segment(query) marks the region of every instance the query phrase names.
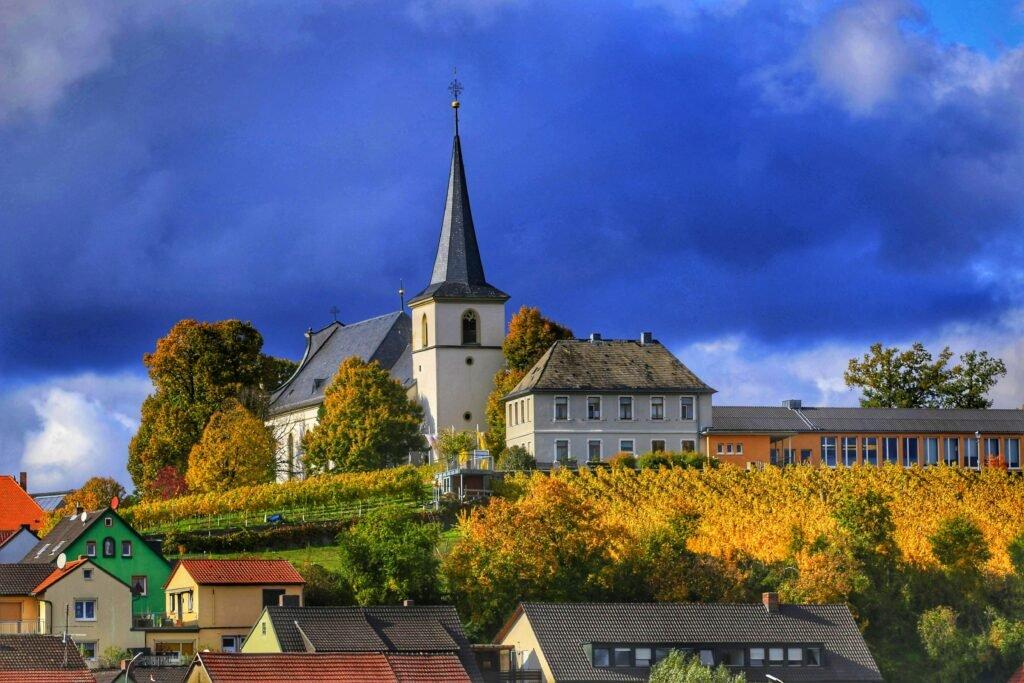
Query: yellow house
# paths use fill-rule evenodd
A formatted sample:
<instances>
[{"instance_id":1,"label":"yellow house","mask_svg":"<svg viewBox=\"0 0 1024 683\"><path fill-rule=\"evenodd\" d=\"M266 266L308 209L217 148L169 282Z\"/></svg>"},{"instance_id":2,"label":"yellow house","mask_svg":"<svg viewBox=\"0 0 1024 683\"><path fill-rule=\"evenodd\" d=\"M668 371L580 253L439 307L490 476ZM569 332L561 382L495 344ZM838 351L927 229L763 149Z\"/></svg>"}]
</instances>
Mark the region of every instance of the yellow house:
<instances>
[{"instance_id":1,"label":"yellow house","mask_svg":"<svg viewBox=\"0 0 1024 683\"><path fill-rule=\"evenodd\" d=\"M302 606L304 580L288 561L281 560L243 559L185 559L176 563L164 588L167 600L166 611L167 618L161 626L147 629L146 644L155 654L173 655L178 652L184 660L198 651L237 652L265 607L279 605Z\"/></svg>"},{"instance_id":2,"label":"yellow house","mask_svg":"<svg viewBox=\"0 0 1024 683\"><path fill-rule=\"evenodd\" d=\"M97 666L102 653L109 648L121 649L140 648L144 645L144 633L132 629L132 592L129 586L86 558L68 562L58 569L49 564L41 565L11 564L0 566L0 633L55 634L63 632L65 625L79 647L87 664L91 667Z\"/></svg>"}]
</instances>

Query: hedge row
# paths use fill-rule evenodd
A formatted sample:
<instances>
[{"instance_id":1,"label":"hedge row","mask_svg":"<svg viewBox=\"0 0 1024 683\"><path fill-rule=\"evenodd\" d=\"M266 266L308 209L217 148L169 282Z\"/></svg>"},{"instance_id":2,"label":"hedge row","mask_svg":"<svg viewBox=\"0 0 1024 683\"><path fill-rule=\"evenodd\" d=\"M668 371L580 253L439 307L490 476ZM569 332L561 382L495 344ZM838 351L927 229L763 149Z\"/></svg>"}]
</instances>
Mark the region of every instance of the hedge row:
<instances>
[{"instance_id":1,"label":"hedge row","mask_svg":"<svg viewBox=\"0 0 1024 683\"><path fill-rule=\"evenodd\" d=\"M165 556L171 557L186 554L250 552L329 545L333 545L339 533L348 528L352 521L334 522L248 529L224 534L213 534L202 532L180 532L170 533L165 536L162 545Z\"/></svg>"}]
</instances>

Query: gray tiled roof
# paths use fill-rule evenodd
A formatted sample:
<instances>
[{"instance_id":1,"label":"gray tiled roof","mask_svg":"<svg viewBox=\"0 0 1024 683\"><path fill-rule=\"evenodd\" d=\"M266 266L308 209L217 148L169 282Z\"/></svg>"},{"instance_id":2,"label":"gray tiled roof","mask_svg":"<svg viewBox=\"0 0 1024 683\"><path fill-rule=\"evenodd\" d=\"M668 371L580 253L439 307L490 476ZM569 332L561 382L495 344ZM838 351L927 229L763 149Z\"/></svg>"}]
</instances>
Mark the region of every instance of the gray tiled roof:
<instances>
[{"instance_id":1,"label":"gray tiled roof","mask_svg":"<svg viewBox=\"0 0 1024 683\"><path fill-rule=\"evenodd\" d=\"M644 344L629 340L560 340L555 342L508 395L509 398L540 391L617 391L650 392L656 391L710 393L714 391L657 341Z\"/></svg>"},{"instance_id":2,"label":"gray tiled roof","mask_svg":"<svg viewBox=\"0 0 1024 683\"><path fill-rule=\"evenodd\" d=\"M712 432L748 431L839 432L920 433L1024 433L1024 410L1012 409L928 409L804 407L793 410L781 407L714 406L712 413Z\"/></svg>"},{"instance_id":3,"label":"gray tiled roof","mask_svg":"<svg viewBox=\"0 0 1024 683\"><path fill-rule=\"evenodd\" d=\"M74 642L70 640L68 648L60 636L19 634L17 635L0 635L0 671L81 671L87 668Z\"/></svg>"},{"instance_id":4,"label":"gray tiled roof","mask_svg":"<svg viewBox=\"0 0 1024 683\"><path fill-rule=\"evenodd\" d=\"M63 517L60 522L29 551L22 560L23 563L38 564L50 564L56 562L59 555L63 552L87 530L108 509L102 508L98 510L86 512L84 523L79 515Z\"/></svg>"},{"instance_id":5,"label":"gray tiled roof","mask_svg":"<svg viewBox=\"0 0 1024 683\"><path fill-rule=\"evenodd\" d=\"M475 233L461 148L460 138L457 134L454 139L448 186L440 236L430 283L425 289L411 299L410 303L432 297L461 299L472 298L507 300L509 296L491 285L486 280Z\"/></svg>"},{"instance_id":6,"label":"gray tiled roof","mask_svg":"<svg viewBox=\"0 0 1024 683\"><path fill-rule=\"evenodd\" d=\"M0 565L0 595L7 596L25 596L30 595L33 589L55 570L50 564L37 564L9 563Z\"/></svg>"},{"instance_id":7,"label":"gray tiled roof","mask_svg":"<svg viewBox=\"0 0 1024 683\"><path fill-rule=\"evenodd\" d=\"M338 607L293 607L273 606L266 609L283 652L306 652L306 639L315 652L455 652L475 681L478 677L478 668L454 607L448 606L416 606Z\"/></svg>"},{"instance_id":8,"label":"gray tiled roof","mask_svg":"<svg viewBox=\"0 0 1024 683\"><path fill-rule=\"evenodd\" d=\"M411 334L411 319L404 312L395 312L348 325L334 322L309 336L305 355L299 367L290 379L272 394L268 412L273 415L322 402L325 390L343 361L348 357L357 356L367 362L376 360L405 386L412 380L412 368L410 344Z\"/></svg>"},{"instance_id":9,"label":"gray tiled roof","mask_svg":"<svg viewBox=\"0 0 1024 683\"><path fill-rule=\"evenodd\" d=\"M717 645L750 646L790 645L819 646L823 648L823 667L761 667L744 669L749 681L764 681L764 673L770 673L790 683L808 681L881 681L881 675L846 605L782 605L779 612L770 613L760 604L666 603L524 603L521 607L527 617L555 679L561 681L646 681L650 670L638 668L605 669L593 667L584 645L588 643L614 645L713 646Z\"/></svg>"}]
</instances>

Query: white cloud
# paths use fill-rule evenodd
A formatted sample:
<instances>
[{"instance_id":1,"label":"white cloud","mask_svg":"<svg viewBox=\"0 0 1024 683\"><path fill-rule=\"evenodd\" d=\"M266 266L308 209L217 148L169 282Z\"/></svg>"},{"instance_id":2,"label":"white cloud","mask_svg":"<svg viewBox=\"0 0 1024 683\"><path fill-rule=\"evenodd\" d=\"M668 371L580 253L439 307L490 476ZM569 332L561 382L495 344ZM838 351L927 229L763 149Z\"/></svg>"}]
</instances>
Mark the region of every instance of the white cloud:
<instances>
[{"instance_id":1,"label":"white cloud","mask_svg":"<svg viewBox=\"0 0 1024 683\"><path fill-rule=\"evenodd\" d=\"M406 5L405 14L416 24L424 28L436 28L448 22L468 23L472 27L488 26L498 19L501 13L505 10L527 4L530 0L410 0Z\"/></svg>"},{"instance_id":2,"label":"white cloud","mask_svg":"<svg viewBox=\"0 0 1024 683\"><path fill-rule=\"evenodd\" d=\"M770 349L747 338L733 335L695 343L678 350L679 357L700 376L719 391L714 400L719 405L777 405L786 398L801 398L807 405L856 406L860 394L845 387L843 375L849 359L861 356L871 343L825 342L805 349L790 351ZM1018 408L1024 405L1024 309L1014 309L991 327L976 324L951 326L921 340L935 354L946 344L957 354L969 349L986 350L1006 363L1008 371L990 394L994 407ZM906 347L916 340L882 340L884 344Z\"/></svg>"},{"instance_id":3,"label":"white cloud","mask_svg":"<svg viewBox=\"0 0 1024 683\"><path fill-rule=\"evenodd\" d=\"M100 375L91 372L22 386L0 397L0 404L6 416L0 423L0 441L5 447L0 459L4 471L26 470L32 490L75 488L93 475L112 476L130 486L126 467L128 442L137 428L141 402L152 388L147 378L132 374Z\"/></svg>"}]
</instances>

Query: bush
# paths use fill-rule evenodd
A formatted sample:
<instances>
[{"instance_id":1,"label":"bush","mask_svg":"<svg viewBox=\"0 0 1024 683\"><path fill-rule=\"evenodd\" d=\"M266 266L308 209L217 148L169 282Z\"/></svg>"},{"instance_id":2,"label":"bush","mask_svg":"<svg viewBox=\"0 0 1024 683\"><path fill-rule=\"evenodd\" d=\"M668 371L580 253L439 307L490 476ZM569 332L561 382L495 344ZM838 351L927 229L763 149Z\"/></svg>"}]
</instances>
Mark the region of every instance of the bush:
<instances>
[{"instance_id":1,"label":"bush","mask_svg":"<svg viewBox=\"0 0 1024 683\"><path fill-rule=\"evenodd\" d=\"M296 568L305 580L303 603L306 606L327 606L350 605L354 604L353 596L339 573L329 570L318 564L304 563Z\"/></svg>"},{"instance_id":2,"label":"bush","mask_svg":"<svg viewBox=\"0 0 1024 683\"><path fill-rule=\"evenodd\" d=\"M507 471L524 471L536 469L536 460L523 446L513 446L504 450L500 458L499 463L500 469Z\"/></svg>"},{"instance_id":3,"label":"bush","mask_svg":"<svg viewBox=\"0 0 1024 683\"><path fill-rule=\"evenodd\" d=\"M618 452L609 459L609 464L612 469L636 469L637 461L633 454L626 452Z\"/></svg>"},{"instance_id":4,"label":"bush","mask_svg":"<svg viewBox=\"0 0 1024 683\"><path fill-rule=\"evenodd\" d=\"M637 461L637 466L641 469L658 469L661 467L671 467L675 464L670 454L665 452L648 452L641 455Z\"/></svg>"},{"instance_id":5,"label":"bush","mask_svg":"<svg viewBox=\"0 0 1024 683\"><path fill-rule=\"evenodd\" d=\"M441 459L449 465L457 463L460 457L476 449L477 445L476 433L466 431L460 432L450 429L441 432L438 436L435 447Z\"/></svg>"},{"instance_id":6,"label":"bush","mask_svg":"<svg viewBox=\"0 0 1024 683\"><path fill-rule=\"evenodd\" d=\"M164 501L145 502L119 511L136 530L144 530L198 516L208 516L240 512L272 512L289 508L345 504L375 498L424 499L427 495L427 478L432 476L432 469L405 466L376 471L315 476L308 479L241 487L227 491L184 496Z\"/></svg>"},{"instance_id":7,"label":"bush","mask_svg":"<svg viewBox=\"0 0 1024 683\"><path fill-rule=\"evenodd\" d=\"M127 659L131 659L131 655L127 650L114 646L109 646L103 650L99 658L99 668L104 669L115 669L120 667L120 663Z\"/></svg>"},{"instance_id":8,"label":"bush","mask_svg":"<svg viewBox=\"0 0 1024 683\"><path fill-rule=\"evenodd\" d=\"M187 532L174 532L166 534L162 542L163 555L170 557L185 554L250 552L263 550L299 548L310 546L332 545L339 532L348 528L351 524L348 520L322 523L267 527L256 529L251 528L229 533L211 534L205 531Z\"/></svg>"},{"instance_id":9,"label":"bush","mask_svg":"<svg viewBox=\"0 0 1024 683\"><path fill-rule=\"evenodd\" d=\"M732 674L723 664L713 669L703 665L697 657L692 655L686 656L674 650L663 660L652 669L649 679L650 683L745 683L746 678L744 673Z\"/></svg>"}]
</instances>

